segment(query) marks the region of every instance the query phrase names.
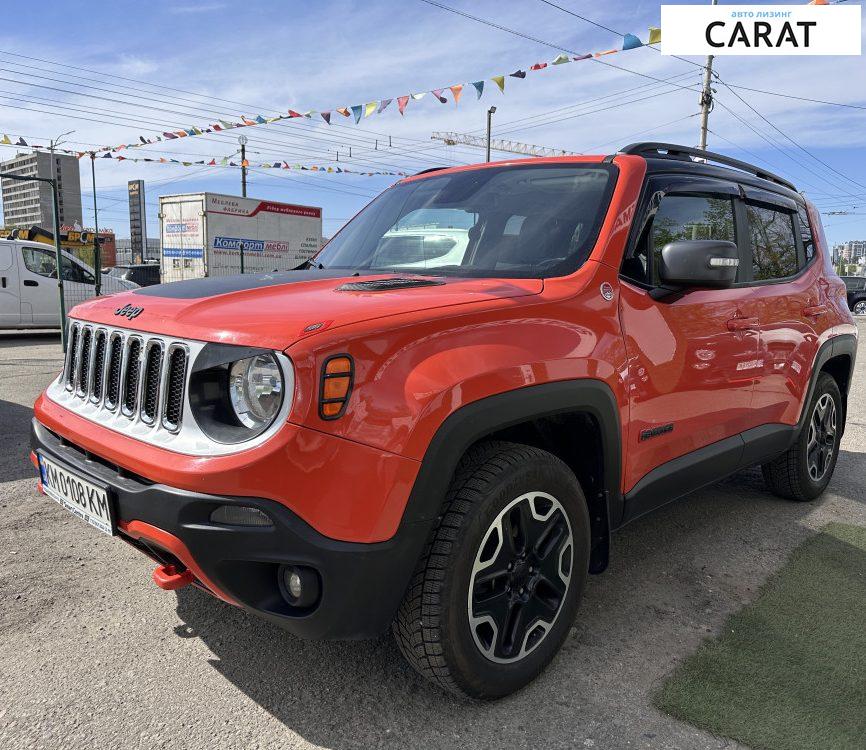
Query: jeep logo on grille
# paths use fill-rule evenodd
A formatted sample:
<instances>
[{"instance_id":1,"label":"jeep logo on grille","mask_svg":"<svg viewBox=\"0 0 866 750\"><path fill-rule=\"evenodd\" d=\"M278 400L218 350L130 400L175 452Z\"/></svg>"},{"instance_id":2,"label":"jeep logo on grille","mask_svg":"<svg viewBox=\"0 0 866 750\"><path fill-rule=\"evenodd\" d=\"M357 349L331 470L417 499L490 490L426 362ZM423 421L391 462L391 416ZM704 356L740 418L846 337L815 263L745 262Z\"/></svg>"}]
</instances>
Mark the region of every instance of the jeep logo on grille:
<instances>
[{"instance_id":1,"label":"jeep logo on grille","mask_svg":"<svg viewBox=\"0 0 866 750\"><path fill-rule=\"evenodd\" d=\"M143 312L143 307L138 307L128 304L115 310L114 314L118 316L122 316L126 317L130 320L132 320L138 316Z\"/></svg>"}]
</instances>

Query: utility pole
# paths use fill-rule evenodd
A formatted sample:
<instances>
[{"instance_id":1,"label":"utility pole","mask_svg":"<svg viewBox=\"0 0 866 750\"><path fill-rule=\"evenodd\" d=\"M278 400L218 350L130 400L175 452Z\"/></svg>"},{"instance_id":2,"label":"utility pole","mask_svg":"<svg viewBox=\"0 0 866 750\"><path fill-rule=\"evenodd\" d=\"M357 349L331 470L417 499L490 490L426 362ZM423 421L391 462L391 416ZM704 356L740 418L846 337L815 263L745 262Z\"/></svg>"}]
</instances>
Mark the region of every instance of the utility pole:
<instances>
[{"instance_id":1,"label":"utility pole","mask_svg":"<svg viewBox=\"0 0 866 750\"><path fill-rule=\"evenodd\" d=\"M242 180L241 184L243 197L247 197L247 177L246 154L246 145L248 141L247 137L244 135L240 135L238 141L240 145L241 165L241 176Z\"/></svg>"},{"instance_id":2,"label":"utility pole","mask_svg":"<svg viewBox=\"0 0 866 750\"><path fill-rule=\"evenodd\" d=\"M707 145L708 117L713 104L713 94L711 86L712 80L712 68L714 56L709 54L706 59L703 86L700 99L701 111L700 138L699 149L706 151ZM717 5L717 0L712 0L712 5Z\"/></svg>"},{"instance_id":3,"label":"utility pole","mask_svg":"<svg viewBox=\"0 0 866 750\"><path fill-rule=\"evenodd\" d=\"M486 142L486 162L490 162L491 154L491 143L492 121L492 116L496 111L496 106L491 106L487 111L487 119Z\"/></svg>"},{"instance_id":4,"label":"utility pole","mask_svg":"<svg viewBox=\"0 0 866 750\"><path fill-rule=\"evenodd\" d=\"M99 240L98 214L95 175L95 152L90 152L92 175L93 208L94 214L94 260L95 282L95 296L100 296L101 290L101 252Z\"/></svg>"}]
</instances>

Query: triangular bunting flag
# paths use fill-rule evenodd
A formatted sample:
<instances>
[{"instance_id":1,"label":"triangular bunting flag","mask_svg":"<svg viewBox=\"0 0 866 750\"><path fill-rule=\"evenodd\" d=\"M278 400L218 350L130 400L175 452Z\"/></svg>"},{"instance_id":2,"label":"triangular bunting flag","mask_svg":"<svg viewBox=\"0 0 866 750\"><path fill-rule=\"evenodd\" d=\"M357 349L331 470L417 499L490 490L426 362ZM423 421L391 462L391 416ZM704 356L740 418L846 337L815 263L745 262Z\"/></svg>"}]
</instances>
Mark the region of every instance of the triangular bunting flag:
<instances>
[{"instance_id":1,"label":"triangular bunting flag","mask_svg":"<svg viewBox=\"0 0 866 750\"><path fill-rule=\"evenodd\" d=\"M419 100L423 98L426 94L426 92L423 92L419 93L411 94L411 98L415 100Z\"/></svg>"},{"instance_id":2,"label":"triangular bunting flag","mask_svg":"<svg viewBox=\"0 0 866 750\"><path fill-rule=\"evenodd\" d=\"M649 35L648 44L655 44L661 42L661 29L657 27L649 27Z\"/></svg>"},{"instance_id":3,"label":"triangular bunting flag","mask_svg":"<svg viewBox=\"0 0 866 750\"><path fill-rule=\"evenodd\" d=\"M111 154L110 152L106 152L101 158L112 158Z\"/></svg>"},{"instance_id":4,"label":"triangular bunting flag","mask_svg":"<svg viewBox=\"0 0 866 750\"><path fill-rule=\"evenodd\" d=\"M635 49L643 46L643 44L637 36L633 34L628 33L624 35L622 50L628 50Z\"/></svg>"},{"instance_id":5,"label":"triangular bunting flag","mask_svg":"<svg viewBox=\"0 0 866 750\"><path fill-rule=\"evenodd\" d=\"M442 104L447 103L447 98L442 95L442 89L435 89L431 92Z\"/></svg>"},{"instance_id":6,"label":"triangular bunting flag","mask_svg":"<svg viewBox=\"0 0 866 750\"><path fill-rule=\"evenodd\" d=\"M23 146L27 146L28 145L24 139L22 138L24 137L19 137L19 138L15 145Z\"/></svg>"},{"instance_id":7,"label":"triangular bunting flag","mask_svg":"<svg viewBox=\"0 0 866 750\"><path fill-rule=\"evenodd\" d=\"M499 87L501 92L504 93L505 80L503 75L499 75L491 78L492 81Z\"/></svg>"},{"instance_id":8,"label":"triangular bunting flag","mask_svg":"<svg viewBox=\"0 0 866 750\"><path fill-rule=\"evenodd\" d=\"M526 75L526 71L521 70L517 70L512 73L508 76L520 79L525 79L527 74Z\"/></svg>"},{"instance_id":9,"label":"triangular bunting flag","mask_svg":"<svg viewBox=\"0 0 866 750\"><path fill-rule=\"evenodd\" d=\"M242 122L246 125L254 125L257 123L253 120L251 120L244 116L241 117Z\"/></svg>"},{"instance_id":10,"label":"triangular bunting flag","mask_svg":"<svg viewBox=\"0 0 866 750\"><path fill-rule=\"evenodd\" d=\"M229 157L223 157L220 161L220 165L223 166L227 166L229 161L228 158Z\"/></svg>"},{"instance_id":11,"label":"triangular bunting flag","mask_svg":"<svg viewBox=\"0 0 866 750\"><path fill-rule=\"evenodd\" d=\"M552 61L551 65L558 65L570 62L570 57L562 52L557 58Z\"/></svg>"},{"instance_id":12,"label":"triangular bunting flag","mask_svg":"<svg viewBox=\"0 0 866 750\"><path fill-rule=\"evenodd\" d=\"M390 98L381 100L378 108L377 113L382 113L389 105L394 100Z\"/></svg>"},{"instance_id":13,"label":"triangular bunting flag","mask_svg":"<svg viewBox=\"0 0 866 750\"><path fill-rule=\"evenodd\" d=\"M592 54L583 54L585 55L581 55L573 57L573 61L580 61L592 58Z\"/></svg>"},{"instance_id":14,"label":"triangular bunting flag","mask_svg":"<svg viewBox=\"0 0 866 750\"><path fill-rule=\"evenodd\" d=\"M249 162L247 159L243 159L241 163L241 166L244 167L249 167Z\"/></svg>"},{"instance_id":15,"label":"triangular bunting flag","mask_svg":"<svg viewBox=\"0 0 866 750\"><path fill-rule=\"evenodd\" d=\"M546 63L537 63L529 67L530 72L531 71L537 71L546 68L548 64Z\"/></svg>"},{"instance_id":16,"label":"triangular bunting flag","mask_svg":"<svg viewBox=\"0 0 866 750\"><path fill-rule=\"evenodd\" d=\"M328 111L320 113L322 118L326 123L330 125L330 118L331 114L330 111Z\"/></svg>"},{"instance_id":17,"label":"triangular bunting flag","mask_svg":"<svg viewBox=\"0 0 866 750\"><path fill-rule=\"evenodd\" d=\"M348 109L349 108L343 107L336 109L337 112L346 117L350 116L350 113Z\"/></svg>"},{"instance_id":18,"label":"triangular bunting flag","mask_svg":"<svg viewBox=\"0 0 866 750\"><path fill-rule=\"evenodd\" d=\"M298 118L303 116L302 114L293 110L289 110L287 115L291 118Z\"/></svg>"},{"instance_id":19,"label":"triangular bunting flag","mask_svg":"<svg viewBox=\"0 0 866 750\"><path fill-rule=\"evenodd\" d=\"M355 105L350 108L354 116L355 121L356 125L360 120L362 116L363 111L363 107L360 105Z\"/></svg>"},{"instance_id":20,"label":"triangular bunting flag","mask_svg":"<svg viewBox=\"0 0 866 750\"><path fill-rule=\"evenodd\" d=\"M594 57L597 58L606 55L617 53L620 50L616 49L612 49L604 51L595 53Z\"/></svg>"},{"instance_id":21,"label":"triangular bunting flag","mask_svg":"<svg viewBox=\"0 0 866 750\"><path fill-rule=\"evenodd\" d=\"M459 99L462 93L463 88L463 84L456 84L449 87L453 97L455 105L459 102Z\"/></svg>"},{"instance_id":22,"label":"triangular bunting flag","mask_svg":"<svg viewBox=\"0 0 866 750\"><path fill-rule=\"evenodd\" d=\"M410 98L407 94L406 96L401 96L397 97L397 101L398 109L401 115L403 115L406 107Z\"/></svg>"},{"instance_id":23,"label":"triangular bunting flag","mask_svg":"<svg viewBox=\"0 0 866 750\"><path fill-rule=\"evenodd\" d=\"M376 110L378 106L378 102L373 101L366 104L364 111L364 116L367 117L371 116Z\"/></svg>"},{"instance_id":24,"label":"triangular bunting flag","mask_svg":"<svg viewBox=\"0 0 866 750\"><path fill-rule=\"evenodd\" d=\"M8 135L4 134L1 143L5 145L12 145L12 141L10 139Z\"/></svg>"},{"instance_id":25,"label":"triangular bunting flag","mask_svg":"<svg viewBox=\"0 0 866 750\"><path fill-rule=\"evenodd\" d=\"M142 136L139 136L139 139L142 144L147 144L150 142Z\"/></svg>"},{"instance_id":26,"label":"triangular bunting flag","mask_svg":"<svg viewBox=\"0 0 866 750\"><path fill-rule=\"evenodd\" d=\"M231 129L235 127L234 123L228 122L229 121L220 120L220 124L222 125L224 129Z\"/></svg>"},{"instance_id":27,"label":"triangular bunting flag","mask_svg":"<svg viewBox=\"0 0 866 750\"><path fill-rule=\"evenodd\" d=\"M476 89L477 95L477 99L481 98L484 88L484 81L475 81L477 82L472 82L472 86Z\"/></svg>"},{"instance_id":28,"label":"triangular bunting flag","mask_svg":"<svg viewBox=\"0 0 866 750\"><path fill-rule=\"evenodd\" d=\"M259 124L264 124L267 122L263 116L259 115L255 118L255 121Z\"/></svg>"},{"instance_id":29,"label":"triangular bunting flag","mask_svg":"<svg viewBox=\"0 0 866 750\"><path fill-rule=\"evenodd\" d=\"M208 161L208 166L216 166L216 161L217 160L213 159L209 162Z\"/></svg>"}]
</instances>

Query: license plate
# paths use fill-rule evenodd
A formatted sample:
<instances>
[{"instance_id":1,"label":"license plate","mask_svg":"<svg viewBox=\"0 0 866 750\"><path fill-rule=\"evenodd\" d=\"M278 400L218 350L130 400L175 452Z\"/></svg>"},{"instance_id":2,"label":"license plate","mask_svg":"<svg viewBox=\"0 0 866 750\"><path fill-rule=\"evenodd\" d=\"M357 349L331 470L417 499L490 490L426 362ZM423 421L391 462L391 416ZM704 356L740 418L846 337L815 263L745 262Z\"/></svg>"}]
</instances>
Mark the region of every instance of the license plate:
<instances>
[{"instance_id":1,"label":"license plate","mask_svg":"<svg viewBox=\"0 0 866 750\"><path fill-rule=\"evenodd\" d=\"M104 533L114 535L115 526L112 515L111 504L107 489L94 484L80 476L75 472L39 454L38 458L43 489L46 494L72 513Z\"/></svg>"}]
</instances>

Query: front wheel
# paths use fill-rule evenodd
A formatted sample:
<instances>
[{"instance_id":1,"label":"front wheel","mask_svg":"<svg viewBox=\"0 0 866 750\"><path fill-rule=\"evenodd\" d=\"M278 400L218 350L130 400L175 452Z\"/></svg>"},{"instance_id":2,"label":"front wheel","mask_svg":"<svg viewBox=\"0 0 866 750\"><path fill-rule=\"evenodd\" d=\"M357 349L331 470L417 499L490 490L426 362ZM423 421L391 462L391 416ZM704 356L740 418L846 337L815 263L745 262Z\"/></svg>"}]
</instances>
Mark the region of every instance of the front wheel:
<instances>
[{"instance_id":1,"label":"front wheel","mask_svg":"<svg viewBox=\"0 0 866 750\"><path fill-rule=\"evenodd\" d=\"M798 501L810 501L818 497L829 484L837 460L844 419L844 409L840 390L835 380L829 374L822 372L819 376L812 397L807 405L806 421L797 439L788 451L762 467L765 482L773 493L782 497Z\"/></svg>"},{"instance_id":2,"label":"front wheel","mask_svg":"<svg viewBox=\"0 0 866 750\"><path fill-rule=\"evenodd\" d=\"M483 699L500 698L524 686L539 674L560 648L575 617L589 566L590 527L586 502L575 476L563 462L546 451L513 443L490 442L471 449L460 465L451 484L440 521L417 568L393 628L398 645L410 664L420 673L451 692Z\"/></svg>"},{"instance_id":3,"label":"front wheel","mask_svg":"<svg viewBox=\"0 0 866 750\"><path fill-rule=\"evenodd\" d=\"M854 305L852 310L853 314L858 315L866 315L866 300L858 300Z\"/></svg>"}]
</instances>

